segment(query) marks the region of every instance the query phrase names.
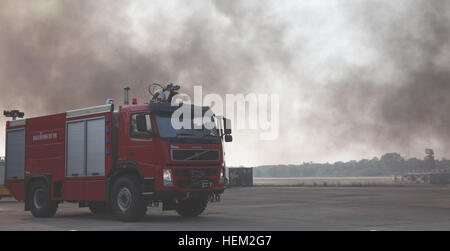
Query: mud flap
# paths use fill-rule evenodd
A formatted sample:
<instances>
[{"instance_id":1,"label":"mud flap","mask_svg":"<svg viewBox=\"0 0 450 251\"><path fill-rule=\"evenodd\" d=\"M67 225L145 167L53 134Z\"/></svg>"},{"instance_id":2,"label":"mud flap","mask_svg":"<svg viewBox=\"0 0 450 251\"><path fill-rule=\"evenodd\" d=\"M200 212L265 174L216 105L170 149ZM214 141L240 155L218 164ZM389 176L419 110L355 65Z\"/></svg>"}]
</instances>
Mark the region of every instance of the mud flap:
<instances>
[{"instance_id":1,"label":"mud flap","mask_svg":"<svg viewBox=\"0 0 450 251\"><path fill-rule=\"evenodd\" d=\"M162 210L165 211L175 210L177 204L176 203L174 199L169 199L171 200L165 200L163 201Z\"/></svg>"}]
</instances>

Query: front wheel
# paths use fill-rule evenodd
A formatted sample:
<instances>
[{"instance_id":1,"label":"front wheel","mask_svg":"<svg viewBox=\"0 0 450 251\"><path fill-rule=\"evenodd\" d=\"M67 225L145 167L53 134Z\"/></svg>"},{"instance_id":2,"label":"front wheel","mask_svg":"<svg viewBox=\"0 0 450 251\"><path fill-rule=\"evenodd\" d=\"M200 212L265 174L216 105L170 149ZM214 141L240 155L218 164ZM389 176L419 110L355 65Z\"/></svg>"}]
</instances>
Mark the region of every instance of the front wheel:
<instances>
[{"instance_id":1,"label":"front wheel","mask_svg":"<svg viewBox=\"0 0 450 251\"><path fill-rule=\"evenodd\" d=\"M176 207L176 212L181 216L186 218L195 217L199 215L206 209L207 205L208 202L206 198L192 198L179 202L179 203Z\"/></svg>"},{"instance_id":2,"label":"front wheel","mask_svg":"<svg viewBox=\"0 0 450 251\"><path fill-rule=\"evenodd\" d=\"M129 222L138 220L144 217L147 209L147 205L146 201L142 199L141 190L139 184L138 179L132 176L125 176L120 178L114 183L112 191L111 206L113 212L116 217L120 220Z\"/></svg>"},{"instance_id":3,"label":"front wheel","mask_svg":"<svg viewBox=\"0 0 450 251\"><path fill-rule=\"evenodd\" d=\"M46 182L40 180L33 183L31 187L30 200L31 198L31 212L33 216L38 217L53 217L57 211L58 205L58 201L52 201L51 198L50 189Z\"/></svg>"}]
</instances>

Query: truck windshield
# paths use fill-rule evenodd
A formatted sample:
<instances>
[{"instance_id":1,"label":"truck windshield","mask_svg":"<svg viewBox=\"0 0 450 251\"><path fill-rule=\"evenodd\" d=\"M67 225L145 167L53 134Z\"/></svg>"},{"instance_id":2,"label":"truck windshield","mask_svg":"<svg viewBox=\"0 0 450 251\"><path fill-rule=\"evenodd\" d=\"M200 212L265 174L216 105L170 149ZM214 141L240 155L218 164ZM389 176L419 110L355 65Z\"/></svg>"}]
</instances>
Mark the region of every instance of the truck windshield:
<instances>
[{"instance_id":1,"label":"truck windshield","mask_svg":"<svg viewBox=\"0 0 450 251\"><path fill-rule=\"evenodd\" d=\"M220 143L220 138L217 131L215 126L211 129L209 129L203 125L202 117L195 117L190 120L190 129L184 128L176 129L172 126L171 115L170 113L155 113L155 119L157 126L159 136L164 139L168 139L173 142L188 143ZM211 121L212 125L215 125L215 121Z\"/></svg>"}]
</instances>

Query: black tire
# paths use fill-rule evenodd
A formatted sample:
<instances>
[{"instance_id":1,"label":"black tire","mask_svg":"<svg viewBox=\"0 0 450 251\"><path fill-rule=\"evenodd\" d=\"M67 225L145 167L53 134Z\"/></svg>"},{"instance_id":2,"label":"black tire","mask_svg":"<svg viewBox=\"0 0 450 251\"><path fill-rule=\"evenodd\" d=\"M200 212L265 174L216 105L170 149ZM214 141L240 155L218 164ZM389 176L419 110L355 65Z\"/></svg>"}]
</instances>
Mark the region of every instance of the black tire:
<instances>
[{"instance_id":1,"label":"black tire","mask_svg":"<svg viewBox=\"0 0 450 251\"><path fill-rule=\"evenodd\" d=\"M111 197L111 207L112 211L117 218L122 221L131 222L140 220L146 214L148 202L143 199L138 179L132 176L125 176L119 178L113 185Z\"/></svg>"},{"instance_id":2,"label":"black tire","mask_svg":"<svg viewBox=\"0 0 450 251\"><path fill-rule=\"evenodd\" d=\"M192 198L180 202L177 205L175 209L178 214L183 217L188 218L195 217L201 214L206 208L208 203L207 198Z\"/></svg>"},{"instance_id":3,"label":"black tire","mask_svg":"<svg viewBox=\"0 0 450 251\"><path fill-rule=\"evenodd\" d=\"M33 216L38 217L53 217L57 210L58 206L58 202L51 200L50 188L46 181L39 180L32 183L30 190L29 198L31 206L31 212Z\"/></svg>"},{"instance_id":4,"label":"black tire","mask_svg":"<svg viewBox=\"0 0 450 251\"><path fill-rule=\"evenodd\" d=\"M89 208L93 215L94 214L103 214L107 213L107 206L106 202L90 202L89 204Z\"/></svg>"}]
</instances>

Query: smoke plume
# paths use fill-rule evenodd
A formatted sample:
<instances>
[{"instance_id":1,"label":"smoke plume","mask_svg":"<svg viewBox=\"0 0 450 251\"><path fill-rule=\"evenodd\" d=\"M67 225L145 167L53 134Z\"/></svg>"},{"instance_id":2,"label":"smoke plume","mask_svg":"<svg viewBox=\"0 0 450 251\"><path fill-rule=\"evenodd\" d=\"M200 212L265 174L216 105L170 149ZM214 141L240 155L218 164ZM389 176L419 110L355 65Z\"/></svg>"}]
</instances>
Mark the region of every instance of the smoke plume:
<instances>
[{"instance_id":1,"label":"smoke plume","mask_svg":"<svg viewBox=\"0 0 450 251\"><path fill-rule=\"evenodd\" d=\"M193 85L202 85L205 93L278 93L282 95L280 107L280 139L261 143L253 131L235 132L235 141L227 147L227 157L232 165L294 163L305 161L331 161L368 158L390 151L421 157L424 147L435 147L438 157L450 157L450 135L448 111L450 107L450 4L446 1L316 1L312 2L282 1L107 1L5 0L0 3L0 109L22 109L29 118L103 103L108 98L114 98L117 104L122 103L122 88L131 86L131 94L142 102L149 97L144 94L148 84L155 82L166 83L173 82L181 84L184 91L191 94ZM5 118L0 120L3 130ZM4 146L0 142L0 154Z\"/></svg>"}]
</instances>

